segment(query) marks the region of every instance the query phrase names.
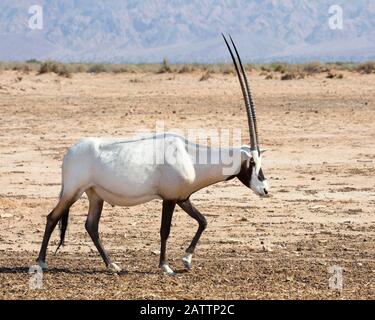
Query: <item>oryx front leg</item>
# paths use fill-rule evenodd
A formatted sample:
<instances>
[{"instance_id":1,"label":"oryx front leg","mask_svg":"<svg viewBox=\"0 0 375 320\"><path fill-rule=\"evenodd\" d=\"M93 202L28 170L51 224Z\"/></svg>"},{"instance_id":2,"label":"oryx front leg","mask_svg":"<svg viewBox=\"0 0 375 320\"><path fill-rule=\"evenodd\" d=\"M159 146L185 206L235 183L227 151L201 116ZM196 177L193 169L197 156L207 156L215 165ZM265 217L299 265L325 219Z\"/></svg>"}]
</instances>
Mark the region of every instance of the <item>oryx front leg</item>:
<instances>
[{"instance_id":1,"label":"oryx front leg","mask_svg":"<svg viewBox=\"0 0 375 320\"><path fill-rule=\"evenodd\" d=\"M170 232L171 222L176 203L174 201L170 201L164 200L163 202L162 215L160 232L161 242L160 257L160 261L159 266L164 274L169 275L175 275L174 271L170 268L167 262L166 251L166 245Z\"/></svg>"},{"instance_id":2,"label":"oryx front leg","mask_svg":"<svg viewBox=\"0 0 375 320\"><path fill-rule=\"evenodd\" d=\"M197 231L191 243L187 249L186 254L183 258L183 263L186 269L191 269L191 262L194 251L197 244L203 232L206 228L207 226L207 222L204 216L191 204L190 200L186 200L186 201L178 203L179 206L187 213L198 222L199 226Z\"/></svg>"},{"instance_id":3,"label":"oryx front leg","mask_svg":"<svg viewBox=\"0 0 375 320\"><path fill-rule=\"evenodd\" d=\"M111 271L116 272L120 272L121 268L111 261L99 238L99 223L103 207L103 201L94 191L90 189L90 190L86 191L89 199L89 209L88 216L86 222L85 227L92 240L103 260L107 268Z\"/></svg>"}]
</instances>

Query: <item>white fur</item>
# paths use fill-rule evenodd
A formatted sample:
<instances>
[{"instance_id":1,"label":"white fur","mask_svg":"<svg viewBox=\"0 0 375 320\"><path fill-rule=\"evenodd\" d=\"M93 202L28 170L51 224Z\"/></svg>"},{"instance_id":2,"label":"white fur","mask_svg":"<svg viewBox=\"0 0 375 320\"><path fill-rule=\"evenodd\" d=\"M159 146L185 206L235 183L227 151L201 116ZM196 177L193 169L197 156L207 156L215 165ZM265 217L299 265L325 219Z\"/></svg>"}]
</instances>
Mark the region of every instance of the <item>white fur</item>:
<instances>
[{"instance_id":1,"label":"white fur","mask_svg":"<svg viewBox=\"0 0 375 320\"><path fill-rule=\"evenodd\" d=\"M115 263L111 263L107 268L108 270L112 272L117 273L121 272L123 270Z\"/></svg>"},{"instance_id":2,"label":"white fur","mask_svg":"<svg viewBox=\"0 0 375 320\"><path fill-rule=\"evenodd\" d=\"M183 262L183 263L186 269L190 270L191 268L192 254L190 253L188 253L182 258Z\"/></svg>"},{"instance_id":3,"label":"white fur","mask_svg":"<svg viewBox=\"0 0 375 320\"><path fill-rule=\"evenodd\" d=\"M163 273L163 274L171 276L174 276L175 274L175 272L166 264L165 264L161 266L161 270Z\"/></svg>"},{"instance_id":4,"label":"white fur","mask_svg":"<svg viewBox=\"0 0 375 320\"><path fill-rule=\"evenodd\" d=\"M180 136L173 134L157 135L146 138L131 140L88 138L80 140L77 144L70 148L64 158L63 165L63 196L79 198L84 191L91 188L105 201L112 205L129 206L140 204L158 198L173 200L184 200L192 193L211 184L225 180L228 176L237 174L241 165L240 161L229 167L220 161L220 155L224 149L211 148L190 143ZM195 163L196 155L203 151L211 153L211 160L203 164ZM241 153L241 148L230 148L233 153ZM162 155L162 161L155 162L156 155Z\"/></svg>"},{"instance_id":5,"label":"white fur","mask_svg":"<svg viewBox=\"0 0 375 320\"><path fill-rule=\"evenodd\" d=\"M48 266L47 263L46 263L42 261L39 261L37 262L40 267L41 267L43 271L48 270Z\"/></svg>"},{"instance_id":6,"label":"white fur","mask_svg":"<svg viewBox=\"0 0 375 320\"><path fill-rule=\"evenodd\" d=\"M264 197L267 195L269 188L267 180L260 181L258 178L258 175L255 170L252 173L252 177L250 183L250 188L258 195Z\"/></svg>"}]
</instances>

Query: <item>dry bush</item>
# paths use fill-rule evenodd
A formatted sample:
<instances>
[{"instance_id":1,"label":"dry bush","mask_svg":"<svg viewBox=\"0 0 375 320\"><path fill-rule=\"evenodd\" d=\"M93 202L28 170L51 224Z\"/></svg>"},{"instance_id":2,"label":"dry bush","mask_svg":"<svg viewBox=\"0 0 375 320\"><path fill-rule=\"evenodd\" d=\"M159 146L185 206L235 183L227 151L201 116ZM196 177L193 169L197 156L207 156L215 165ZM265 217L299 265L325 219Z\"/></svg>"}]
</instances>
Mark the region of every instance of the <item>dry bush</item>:
<instances>
[{"instance_id":1,"label":"dry bush","mask_svg":"<svg viewBox=\"0 0 375 320\"><path fill-rule=\"evenodd\" d=\"M91 66L90 67L87 72L90 73L98 74L99 73L108 72L108 68L102 64L95 64Z\"/></svg>"},{"instance_id":2,"label":"dry bush","mask_svg":"<svg viewBox=\"0 0 375 320\"><path fill-rule=\"evenodd\" d=\"M112 70L113 73L117 74L122 73L127 73L131 71L126 67L124 66L115 66Z\"/></svg>"},{"instance_id":3,"label":"dry bush","mask_svg":"<svg viewBox=\"0 0 375 320\"><path fill-rule=\"evenodd\" d=\"M39 74L52 73L50 72L57 73L59 72L59 67L58 63L57 63L53 61L46 61L40 65Z\"/></svg>"},{"instance_id":4,"label":"dry bush","mask_svg":"<svg viewBox=\"0 0 375 320\"><path fill-rule=\"evenodd\" d=\"M375 61L369 61L358 65L356 69L359 72L363 74L370 74L375 72Z\"/></svg>"},{"instance_id":5,"label":"dry bush","mask_svg":"<svg viewBox=\"0 0 375 320\"><path fill-rule=\"evenodd\" d=\"M199 80L200 81L206 81L212 77L211 74L211 72L207 70L201 77Z\"/></svg>"},{"instance_id":6,"label":"dry bush","mask_svg":"<svg viewBox=\"0 0 375 320\"><path fill-rule=\"evenodd\" d=\"M285 73L288 68L288 64L279 62L275 62L277 63L272 63L269 68L273 70L275 72Z\"/></svg>"},{"instance_id":7,"label":"dry bush","mask_svg":"<svg viewBox=\"0 0 375 320\"><path fill-rule=\"evenodd\" d=\"M266 72L270 72L272 71L270 65L260 65L260 70Z\"/></svg>"},{"instance_id":8,"label":"dry bush","mask_svg":"<svg viewBox=\"0 0 375 320\"><path fill-rule=\"evenodd\" d=\"M132 83L139 83L144 82L142 80L137 78L132 78L134 79L130 79L129 82Z\"/></svg>"},{"instance_id":9,"label":"dry bush","mask_svg":"<svg viewBox=\"0 0 375 320\"><path fill-rule=\"evenodd\" d=\"M307 63L303 65L302 66L303 73L304 72L308 74L313 74L323 72L325 69L321 62L317 61L314 61L312 62Z\"/></svg>"},{"instance_id":10,"label":"dry bush","mask_svg":"<svg viewBox=\"0 0 375 320\"><path fill-rule=\"evenodd\" d=\"M302 67L299 65L288 65L288 66L287 70L283 73L280 79L283 80L304 79L306 77L306 73L304 72Z\"/></svg>"},{"instance_id":11,"label":"dry bush","mask_svg":"<svg viewBox=\"0 0 375 320\"><path fill-rule=\"evenodd\" d=\"M274 78L273 74L272 73L268 73L265 78L265 80L270 80Z\"/></svg>"},{"instance_id":12,"label":"dry bush","mask_svg":"<svg viewBox=\"0 0 375 320\"><path fill-rule=\"evenodd\" d=\"M67 65L70 72L73 73L84 73L88 72L89 66L88 64L78 63L71 63Z\"/></svg>"},{"instance_id":13,"label":"dry bush","mask_svg":"<svg viewBox=\"0 0 375 320\"><path fill-rule=\"evenodd\" d=\"M65 65L61 65L58 72L58 75L62 77L68 78L72 78L72 73L69 67L70 66Z\"/></svg>"},{"instance_id":14,"label":"dry bush","mask_svg":"<svg viewBox=\"0 0 375 320\"><path fill-rule=\"evenodd\" d=\"M286 73L281 76L281 80L290 80L295 79L295 75L292 73Z\"/></svg>"},{"instance_id":15,"label":"dry bush","mask_svg":"<svg viewBox=\"0 0 375 320\"><path fill-rule=\"evenodd\" d=\"M306 76L306 74L302 72L287 72L282 75L280 79L283 80L287 80L300 79L304 79Z\"/></svg>"},{"instance_id":16,"label":"dry bush","mask_svg":"<svg viewBox=\"0 0 375 320\"><path fill-rule=\"evenodd\" d=\"M172 70L166 58L164 58L162 63L157 73L161 74L162 73L168 73L172 72Z\"/></svg>"},{"instance_id":17,"label":"dry bush","mask_svg":"<svg viewBox=\"0 0 375 320\"><path fill-rule=\"evenodd\" d=\"M332 71L329 71L326 77L326 78L331 79L343 79L344 75L343 77L343 74L339 73L335 73L337 72L330 70Z\"/></svg>"},{"instance_id":18,"label":"dry bush","mask_svg":"<svg viewBox=\"0 0 375 320\"><path fill-rule=\"evenodd\" d=\"M182 74L183 73L190 73L195 71L196 69L196 67L192 65L188 64L184 64L183 66L178 69L178 73Z\"/></svg>"}]
</instances>

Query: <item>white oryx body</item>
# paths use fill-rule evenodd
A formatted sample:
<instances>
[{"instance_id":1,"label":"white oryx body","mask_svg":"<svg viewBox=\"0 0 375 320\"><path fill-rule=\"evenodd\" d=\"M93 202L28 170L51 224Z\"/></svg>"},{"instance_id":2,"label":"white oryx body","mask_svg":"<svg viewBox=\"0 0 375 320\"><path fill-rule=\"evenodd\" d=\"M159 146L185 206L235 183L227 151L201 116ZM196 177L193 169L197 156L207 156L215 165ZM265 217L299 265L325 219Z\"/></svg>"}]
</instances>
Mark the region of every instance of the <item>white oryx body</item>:
<instances>
[{"instance_id":1,"label":"white oryx body","mask_svg":"<svg viewBox=\"0 0 375 320\"><path fill-rule=\"evenodd\" d=\"M193 252L207 224L205 217L194 207L189 198L191 194L212 184L237 177L243 184L260 196L267 196L268 186L261 165L262 152L259 146L255 110L245 72L232 39L231 40L237 56L237 62L227 41L223 34L224 39L232 57L241 86L245 102L248 119L250 138L250 146L218 148L199 145L188 141L181 136L169 133L163 133L141 138L127 139L84 138L70 148L64 157L62 169L62 187L59 202L48 216L42 244L37 261L44 268L49 239L58 222L60 222L60 243L57 249L64 243L70 208L81 196L85 191L89 200L89 210L85 227L107 267L117 272L121 269L110 259L99 238L99 224L104 202L120 206L133 206L155 199L161 199L163 204L160 234L161 238L160 261L159 265L165 274L174 274L167 262L166 253L166 245L170 230L173 213L176 205L180 206L186 213L198 222L199 227L187 250L183 262L186 268L190 269Z\"/></svg>"},{"instance_id":2,"label":"white oryx body","mask_svg":"<svg viewBox=\"0 0 375 320\"><path fill-rule=\"evenodd\" d=\"M124 206L131 206L139 204L155 199L164 199L180 201L187 199L191 194L202 188L217 182L226 180L229 176L238 174L241 164L241 148L231 148L225 149L208 147L191 143L181 136L175 134L167 133L142 138L125 140L117 139L84 138L68 150L63 162L63 194L73 195L78 198L86 190L91 188L105 201L113 205ZM233 160L238 162L229 165L222 162L221 155L229 153L233 155ZM206 160L201 163L196 158L203 154ZM248 147L243 147L242 151L247 152Z\"/></svg>"}]
</instances>

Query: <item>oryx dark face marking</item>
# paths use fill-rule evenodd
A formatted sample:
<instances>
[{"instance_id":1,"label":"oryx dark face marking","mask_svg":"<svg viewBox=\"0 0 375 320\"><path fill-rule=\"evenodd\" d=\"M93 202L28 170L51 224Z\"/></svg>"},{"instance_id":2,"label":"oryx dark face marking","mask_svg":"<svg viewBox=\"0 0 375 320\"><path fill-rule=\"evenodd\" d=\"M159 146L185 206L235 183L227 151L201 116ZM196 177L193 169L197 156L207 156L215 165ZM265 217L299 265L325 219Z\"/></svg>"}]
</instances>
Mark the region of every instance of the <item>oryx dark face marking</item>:
<instances>
[{"instance_id":1,"label":"oryx dark face marking","mask_svg":"<svg viewBox=\"0 0 375 320\"><path fill-rule=\"evenodd\" d=\"M252 159L247 159L243 161L241 166L240 171L236 176L243 184L254 191L257 195L262 196L266 196L268 193L268 184L263 171L261 167L257 175L255 165L254 160Z\"/></svg>"}]
</instances>

